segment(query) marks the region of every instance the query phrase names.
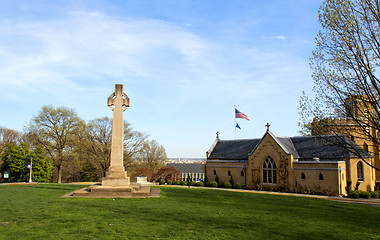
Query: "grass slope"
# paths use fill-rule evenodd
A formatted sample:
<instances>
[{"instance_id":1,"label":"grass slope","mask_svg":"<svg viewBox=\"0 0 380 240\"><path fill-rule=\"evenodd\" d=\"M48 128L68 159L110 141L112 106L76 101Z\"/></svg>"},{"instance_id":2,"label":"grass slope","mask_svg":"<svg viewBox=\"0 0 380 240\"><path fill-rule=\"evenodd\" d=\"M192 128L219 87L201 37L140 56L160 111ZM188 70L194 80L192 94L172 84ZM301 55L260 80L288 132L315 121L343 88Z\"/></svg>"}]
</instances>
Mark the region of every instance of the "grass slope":
<instances>
[{"instance_id":1,"label":"grass slope","mask_svg":"<svg viewBox=\"0 0 380 240\"><path fill-rule=\"evenodd\" d=\"M95 199L59 198L63 195L81 187L74 185L40 184L25 186L0 186L0 239L380 239L380 208L356 204L306 198L248 193L230 192L203 189L161 188L161 199Z\"/></svg>"}]
</instances>

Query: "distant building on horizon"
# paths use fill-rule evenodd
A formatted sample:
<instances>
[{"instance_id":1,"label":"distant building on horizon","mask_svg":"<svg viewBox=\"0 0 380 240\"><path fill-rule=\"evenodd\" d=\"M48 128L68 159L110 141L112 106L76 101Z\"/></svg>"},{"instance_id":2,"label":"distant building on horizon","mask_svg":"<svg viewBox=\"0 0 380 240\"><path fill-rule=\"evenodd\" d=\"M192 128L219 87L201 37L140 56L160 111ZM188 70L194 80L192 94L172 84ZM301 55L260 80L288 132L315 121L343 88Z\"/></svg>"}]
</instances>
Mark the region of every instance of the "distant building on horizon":
<instances>
[{"instance_id":1,"label":"distant building on horizon","mask_svg":"<svg viewBox=\"0 0 380 240\"><path fill-rule=\"evenodd\" d=\"M178 169L181 173L180 178L181 181L199 181L197 180L203 181L205 177L204 164L204 162L192 163L181 162L177 162L173 163L170 162L166 165L169 167L174 167Z\"/></svg>"}]
</instances>

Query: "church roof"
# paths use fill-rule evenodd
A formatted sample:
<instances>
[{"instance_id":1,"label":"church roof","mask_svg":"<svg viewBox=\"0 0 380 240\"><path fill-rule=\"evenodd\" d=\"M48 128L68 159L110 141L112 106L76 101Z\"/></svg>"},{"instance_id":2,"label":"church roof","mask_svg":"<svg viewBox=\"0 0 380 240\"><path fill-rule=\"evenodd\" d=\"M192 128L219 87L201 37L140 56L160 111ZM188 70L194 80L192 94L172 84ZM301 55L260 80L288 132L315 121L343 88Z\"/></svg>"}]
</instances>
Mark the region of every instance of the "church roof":
<instances>
[{"instance_id":1,"label":"church roof","mask_svg":"<svg viewBox=\"0 0 380 240\"><path fill-rule=\"evenodd\" d=\"M317 157L321 160L329 160L347 158L353 158L361 156L365 158L373 158L370 154L359 146L354 142L348 138L342 135L337 136L335 135L328 136L324 136L294 137L291 138L293 144L299 155L299 160L311 160L315 157Z\"/></svg>"},{"instance_id":2,"label":"church roof","mask_svg":"<svg viewBox=\"0 0 380 240\"><path fill-rule=\"evenodd\" d=\"M237 160L248 160L248 156L251 151L255 148L260 141L262 139L244 139L242 140L219 140L214 148L208 157L208 159L216 159Z\"/></svg>"},{"instance_id":3,"label":"church roof","mask_svg":"<svg viewBox=\"0 0 380 240\"><path fill-rule=\"evenodd\" d=\"M169 167L173 167L177 168L180 172L185 173L185 172L190 173L203 173L204 171L204 164L202 163L168 163L167 166Z\"/></svg>"},{"instance_id":4,"label":"church roof","mask_svg":"<svg viewBox=\"0 0 380 240\"><path fill-rule=\"evenodd\" d=\"M318 157L321 161L332 160L342 160L345 158L352 158L357 157L360 155L365 158L370 158L372 157L368 152L364 150L355 143L342 135L337 137L332 135L319 137L315 136L281 137L275 137L269 130L268 132L287 154L293 154L294 159L303 160L313 160L313 158ZM208 159L243 160L248 160L248 156L251 155L261 141L261 139L245 139L243 140L219 140L216 144L209 156ZM340 146L336 143L342 143L344 143L345 147Z\"/></svg>"}]
</instances>

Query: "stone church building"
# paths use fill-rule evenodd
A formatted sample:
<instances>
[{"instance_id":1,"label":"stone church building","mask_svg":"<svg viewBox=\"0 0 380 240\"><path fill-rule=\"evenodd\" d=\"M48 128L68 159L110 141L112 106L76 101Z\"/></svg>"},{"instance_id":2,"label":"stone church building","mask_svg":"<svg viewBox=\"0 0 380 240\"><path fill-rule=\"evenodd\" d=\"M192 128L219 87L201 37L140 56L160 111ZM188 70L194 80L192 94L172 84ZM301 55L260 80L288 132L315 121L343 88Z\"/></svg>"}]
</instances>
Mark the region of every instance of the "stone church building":
<instances>
[{"instance_id":1,"label":"stone church building","mask_svg":"<svg viewBox=\"0 0 380 240\"><path fill-rule=\"evenodd\" d=\"M375 186L375 171L362 160L373 164L375 158L344 135L338 136L353 147L353 152L334 143L336 136L324 136L323 138L315 136L279 137L274 135L269 129L269 124L267 130L262 138L233 140L220 140L218 136L207 153L207 160L205 166L205 171L208 181L214 181L217 174L221 182L228 182L232 176L235 183L240 183L248 189L252 189L256 185L301 187L319 191L324 190L340 195L347 195L347 189L356 189L367 191L373 191Z\"/></svg>"}]
</instances>

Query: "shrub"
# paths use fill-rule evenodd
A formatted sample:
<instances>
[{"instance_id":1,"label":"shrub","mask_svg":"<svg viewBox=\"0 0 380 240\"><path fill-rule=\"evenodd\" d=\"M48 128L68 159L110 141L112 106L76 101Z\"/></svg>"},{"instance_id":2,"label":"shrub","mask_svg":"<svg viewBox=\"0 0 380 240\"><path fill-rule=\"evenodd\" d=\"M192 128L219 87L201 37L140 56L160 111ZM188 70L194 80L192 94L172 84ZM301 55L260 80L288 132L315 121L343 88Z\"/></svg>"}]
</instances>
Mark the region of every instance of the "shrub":
<instances>
[{"instance_id":1,"label":"shrub","mask_svg":"<svg viewBox=\"0 0 380 240\"><path fill-rule=\"evenodd\" d=\"M230 182L232 187L234 187L235 186L234 181L232 176L231 174Z\"/></svg>"},{"instance_id":2,"label":"shrub","mask_svg":"<svg viewBox=\"0 0 380 240\"><path fill-rule=\"evenodd\" d=\"M190 186L196 186L197 184L197 182L193 181L191 181L190 184Z\"/></svg>"},{"instance_id":3,"label":"shrub","mask_svg":"<svg viewBox=\"0 0 380 240\"><path fill-rule=\"evenodd\" d=\"M215 182L217 182L218 186L221 184L219 178L217 174L216 173Z\"/></svg>"},{"instance_id":4,"label":"shrub","mask_svg":"<svg viewBox=\"0 0 380 240\"><path fill-rule=\"evenodd\" d=\"M359 197L362 198L370 198L371 195L370 192L363 191L359 191Z\"/></svg>"},{"instance_id":5,"label":"shrub","mask_svg":"<svg viewBox=\"0 0 380 240\"><path fill-rule=\"evenodd\" d=\"M379 191L374 191L369 194L371 194L371 198L379 198Z\"/></svg>"},{"instance_id":6,"label":"shrub","mask_svg":"<svg viewBox=\"0 0 380 240\"><path fill-rule=\"evenodd\" d=\"M180 181L180 185L187 185L187 181Z\"/></svg>"},{"instance_id":7,"label":"shrub","mask_svg":"<svg viewBox=\"0 0 380 240\"><path fill-rule=\"evenodd\" d=\"M360 195L358 190L353 190L355 191L350 191L348 195L350 198L359 198Z\"/></svg>"},{"instance_id":8,"label":"shrub","mask_svg":"<svg viewBox=\"0 0 380 240\"><path fill-rule=\"evenodd\" d=\"M196 183L197 186L202 186L200 187L204 186L204 183L202 181Z\"/></svg>"},{"instance_id":9,"label":"shrub","mask_svg":"<svg viewBox=\"0 0 380 240\"><path fill-rule=\"evenodd\" d=\"M160 185L164 185L165 183L165 181L160 181L159 183Z\"/></svg>"},{"instance_id":10,"label":"shrub","mask_svg":"<svg viewBox=\"0 0 380 240\"><path fill-rule=\"evenodd\" d=\"M235 188L240 189L244 188L242 187L244 186L240 183L236 183L235 186Z\"/></svg>"},{"instance_id":11,"label":"shrub","mask_svg":"<svg viewBox=\"0 0 380 240\"><path fill-rule=\"evenodd\" d=\"M274 191L275 187L274 186L264 185L263 184L263 189L261 190L268 191Z\"/></svg>"},{"instance_id":12,"label":"shrub","mask_svg":"<svg viewBox=\"0 0 380 240\"><path fill-rule=\"evenodd\" d=\"M218 185L219 184L215 181L213 181L209 183L209 187L217 187Z\"/></svg>"},{"instance_id":13,"label":"shrub","mask_svg":"<svg viewBox=\"0 0 380 240\"><path fill-rule=\"evenodd\" d=\"M174 185L180 185L180 181L179 180L175 180L171 183Z\"/></svg>"},{"instance_id":14,"label":"shrub","mask_svg":"<svg viewBox=\"0 0 380 240\"><path fill-rule=\"evenodd\" d=\"M229 182L224 182L222 185L223 188L232 188L232 184Z\"/></svg>"},{"instance_id":15,"label":"shrub","mask_svg":"<svg viewBox=\"0 0 380 240\"><path fill-rule=\"evenodd\" d=\"M167 184L170 185L172 184L172 180L167 180Z\"/></svg>"},{"instance_id":16,"label":"shrub","mask_svg":"<svg viewBox=\"0 0 380 240\"><path fill-rule=\"evenodd\" d=\"M378 180L375 184L375 191L380 191L380 183Z\"/></svg>"}]
</instances>

